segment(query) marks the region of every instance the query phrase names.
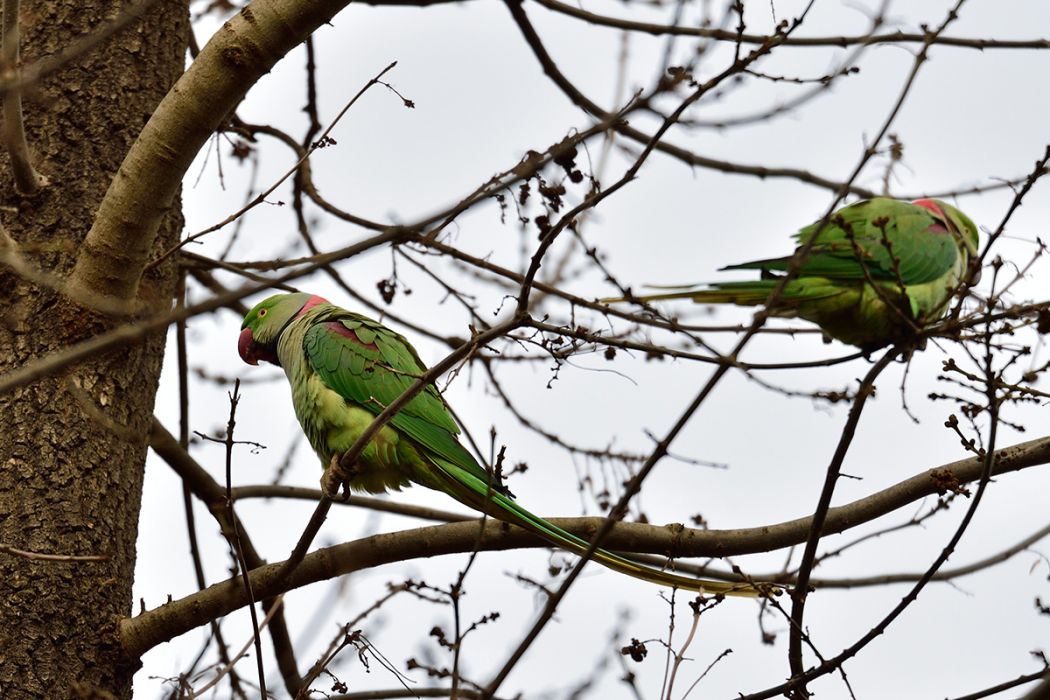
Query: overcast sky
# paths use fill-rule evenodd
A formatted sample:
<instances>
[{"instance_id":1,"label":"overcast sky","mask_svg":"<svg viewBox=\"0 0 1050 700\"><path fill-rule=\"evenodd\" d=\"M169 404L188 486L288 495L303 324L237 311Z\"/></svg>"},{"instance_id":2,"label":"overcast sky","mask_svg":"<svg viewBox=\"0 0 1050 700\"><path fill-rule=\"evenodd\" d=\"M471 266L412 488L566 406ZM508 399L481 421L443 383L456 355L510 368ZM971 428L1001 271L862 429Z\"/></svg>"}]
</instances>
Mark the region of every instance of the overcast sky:
<instances>
[{"instance_id":1,"label":"overcast sky","mask_svg":"<svg viewBox=\"0 0 1050 700\"><path fill-rule=\"evenodd\" d=\"M333 131L337 145L320 150L311 161L320 192L340 207L377 221L408 222L441 209L523 158L592 123L544 76L502 2L473 2L424 8L350 7L316 35L321 120L326 125L361 86L393 60L399 63L385 78L416 106L412 110L386 89L371 89ZM711 528L753 527L811 514L849 407L784 396L731 372L685 430L646 483L639 504L653 523L684 522L701 513ZM743 278L717 270L726 264L791 253L790 233L820 217L834 199L831 191L785 178L759 178L691 167L657 152L630 183L586 217L581 232L619 280L635 286ZM889 192L899 196L955 190L1025 176L1050 142L1050 51L935 47L890 130L905 144ZM934 583L888 632L845 666L857 698L950 698L1039 669L1028 652L1045 644L1050 620L1034 612L1033 598L1050 599L1049 567L1038 546L998 566L950 584ZM544 428L582 446L644 452L668 430L712 372L711 366L618 353L613 363L598 354L574 357L549 386L552 362L502 364L499 375L519 410ZM706 156L742 164L795 168L839 182L847 178L889 115L911 69L917 45L868 47L858 59L859 69L799 109L745 127L672 129L666 140ZM500 694L562 698L600 662L614 664L590 697L631 697L614 654L628 640L667 638L667 591L591 565ZM942 343L915 356L903 391L918 425L902 410L901 363L882 375L844 466L836 504L863 497L928 468L966 456L956 435L941 425L955 406L926 398L949 387L936 379L945 358L964 359L957 345ZM484 446L493 427L511 462L526 461L531 469L510 482L522 505L542 515L601 514L591 497L578 491L578 477L587 471L619 481L624 474L573 456L518 424L493 393L480 369L467 369L448 385L446 397L466 427ZM237 437L264 443L268 449L237 454L235 484L267 483L299 434L283 375L277 367L246 367L234 351L240 318L227 310L191 323L192 367L254 382L243 386ZM591 26L524 4L559 68L592 99L611 110L654 81L668 43L661 39ZM675 698L724 650L732 648L689 697L728 698L779 683L788 675L786 622L769 617L777 644L762 645L753 601L730 600L703 618ZM466 639L464 674L483 683L501 666L542 602L511 578L518 571L542 580L551 554L537 550L481 555L467 581L464 620L499 610L503 616ZM180 485L166 465L151 455L147 468L136 590L149 609L196 591L186 543ZM467 559L456 556L393 565L293 593L286 598L292 631L314 640L298 661L306 668L339 627L380 596L386 583L412 577L447 586ZM999 551L1046 525L1050 475L1037 468L997 479L948 566L962 565ZM821 565L816 575L830 578L922 571L959 525L966 503L958 503L924 526L875 539ZM815 592L806 617L817 649L831 657L875 624L908 589L898 586ZM184 193L188 234L219 221L243 204L252 169L233 160L222 140L222 182L213 150L190 170ZM448 610L405 598L362 626L395 667L438 648L425 634L436 623L451 629ZM463 216L448 230L450 244L516 270L537 241L492 202ZM271 123L299 137L305 127L302 48L257 84L237 113L246 121ZM970 1L946 35L1002 39L1050 38L1050 3ZM228 257L235 261L299 255L286 184L246 218ZM391 311L447 335L467 336L470 316L423 273L400 260L396 272L413 293L396 295ZM710 122L763 113L812 87L751 79L702 101L687 117ZM286 558L314 504L238 503L256 545L271 562ZM1050 181L1042 180L1013 217L995 252L1018 266L1031 260L1037 237L1050 238ZM852 351L810 335L766 335L749 342L742 359L761 363L832 358ZM817 0L798 36L857 35L869 30L871 1ZM164 687L156 678L184 670L208 632L203 627L149 653L135 683L139 697L158 697ZM763 74L818 78L841 65L847 50L785 47L758 65ZM760 374L764 380L798 392L851 387L870 365L863 359L831 367ZM317 541L318 546L424 523L336 507ZM478 282L445 261L427 257L426 265L477 298L478 308L492 322L511 311L503 289ZM215 434L226 423L228 384L192 382L192 429ZM391 275L391 251L380 248L338 266L353 287L380 303L375 284ZM940 24L952 2L891 3L883 31ZM1000 430L1000 447L1050 434L1050 412L1042 405L1007 409L1006 417L1028 431ZM953 200L986 231L996 229L1013 196L1009 189ZM228 577L225 547L204 507L197 514L210 583ZM747 30L758 34L799 13L801 2L747 2ZM316 241L326 251L364 238L369 233L313 210ZM179 419L173 335L155 412L173 432ZM657 642L644 663L626 661L644 698L658 698L665 664ZM667 312L706 323L747 323L752 312L666 302ZM338 673L355 690L398 687L397 680L376 665L367 675L350 653ZM666 23L674 10L589 0L579 5L602 14ZM591 299L617 292L576 255L567 289ZM301 440L283 483L315 487L322 472L315 457ZM293 162L289 153L262 142L257 188L273 183ZM1017 301L1050 297L1050 270L1043 260L1013 292ZM600 179L611 184L632 163L638 144L617 140ZM913 516L918 505L823 543L824 550ZM418 486L394 497L443 509L464 510L447 497ZM734 48L722 45L703 55L696 78L703 80L725 68ZM328 279L317 275L299 286L366 313ZM781 552L734 561L753 573L779 570L789 554ZM391 323L411 339L428 365L441 359L449 349ZM237 611L223 625L233 647L250 638L246 611ZM222 448L198 444L192 452L218 479L222 474ZM873 158L855 183L881 191L886 157ZM233 235L229 226L190 250L218 257ZM811 686L823 698L849 697L840 677L829 675ZM681 38L671 48L674 65L688 60L696 44ZM684 639L689 609L679 605L675 647ZM728 351L736 336L710 334L703 340ZM560 321L568 318L568 306L554 302L544 308ZM652 133L659 122L637 114L630 122ZM1035 344L1032 365L1050 361L1050 350ZM580 165L600 158L601 141L594 140ZM215 24L206 20L197 30L202 45ZM564 235L550 255L572 250Z\"/></svg>"}]
</instances>

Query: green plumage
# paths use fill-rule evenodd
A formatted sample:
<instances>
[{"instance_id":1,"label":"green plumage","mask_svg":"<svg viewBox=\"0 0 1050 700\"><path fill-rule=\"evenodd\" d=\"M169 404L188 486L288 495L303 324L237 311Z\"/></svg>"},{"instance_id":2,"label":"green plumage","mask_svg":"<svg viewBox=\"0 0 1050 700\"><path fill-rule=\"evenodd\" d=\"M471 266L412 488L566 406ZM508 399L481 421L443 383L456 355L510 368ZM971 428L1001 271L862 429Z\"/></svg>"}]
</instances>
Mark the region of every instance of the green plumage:
<instances>
[{"instance_id":1,"label":"green plumage","mask_svg":"<svg viewBox=\"0 0 1050 700\"><path fill-rule=\"evenodd\" d=\"M251 310L244 319L238 348L243 359L255 365L260 358L280 365L288 375L296 416L321 462L331 472L341 470L338 462L379 414L427 371L413 347L400 335L373 320L345 310L309 294L279 294L266 299ZM521 508L458 441L459 430L434 384L427 384L370 441L348 473L339 475L354 490L376 493L417 483L446 493L465 505L530 531L550 543L581 555L588 548L588 543ZM753 596L773 591L772 587L698 580L648 567L605 550L597 550L593 559L612 569L647 581L713 594Z\"/></svg>"},{"instance_id":2,"label":"green plumage","mask_svg":"<svg viewBox=\"0 0 1050 700\"><path fill-rule=\"evenodd\" d=\"M850 205L836 211L822 228L819 221L793 235L800 248L811 242L811 247L769 311L775 316L798 317L817 323L830 337L870 350L911 336L943 316L951 297L966 274L978 244L978 230L971 220L959 210L940 200L917 200L911 203L877 197ZM704 304L728 303L747 306L764 304L791 266L792 255L728 266L724 270L759 270L763 275L761 280L713 283L698 289L693 286L668 288L674 291L639 297L644 301L685 298Z\"/></svg>"}]
</instances>

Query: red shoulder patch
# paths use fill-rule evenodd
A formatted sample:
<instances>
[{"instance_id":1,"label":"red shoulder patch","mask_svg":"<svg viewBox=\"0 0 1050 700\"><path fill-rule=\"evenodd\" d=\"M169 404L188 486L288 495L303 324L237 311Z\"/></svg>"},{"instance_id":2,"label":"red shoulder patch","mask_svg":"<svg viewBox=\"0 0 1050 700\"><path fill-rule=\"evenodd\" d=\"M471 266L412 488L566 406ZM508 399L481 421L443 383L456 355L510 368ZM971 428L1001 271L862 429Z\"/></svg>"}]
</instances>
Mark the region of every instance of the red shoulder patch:
<instances>
[{"instance_id":1,"label":"red shoulder patch","mask_svg":"<svg viewBox=\"0 0 1050 700\"><path fill-rule=\"evenodd\" d=\"M358 345L379 352L379 349L376 343L365 343L357 336L355 332L339 322L334 321L323 324L327 329L339 335L348 339Z\"/></svg>"}]
</instances>

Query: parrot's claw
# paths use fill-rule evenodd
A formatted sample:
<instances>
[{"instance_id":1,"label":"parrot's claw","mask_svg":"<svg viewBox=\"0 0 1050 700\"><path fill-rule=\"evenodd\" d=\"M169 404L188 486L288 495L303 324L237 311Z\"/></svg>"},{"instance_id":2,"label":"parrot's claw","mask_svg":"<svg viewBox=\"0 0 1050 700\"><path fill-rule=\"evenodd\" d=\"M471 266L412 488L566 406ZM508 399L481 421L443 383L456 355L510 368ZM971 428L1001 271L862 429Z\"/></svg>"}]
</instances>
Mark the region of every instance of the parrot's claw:
<instances>
[{"instance_id":1,"label":"parrot's claw","mask_svg":"<svg viewBox=\"0 0 1050 700\"><path fill-rule=\"evenodd\" d=\"M320 480L322 490L329 498L338 499L341 491L344 498L350 495L349 482L358 474L356 465L345 466L341 461L341 455L336 454L331 457L329 464Z\"/></svg>"}]
</instances>

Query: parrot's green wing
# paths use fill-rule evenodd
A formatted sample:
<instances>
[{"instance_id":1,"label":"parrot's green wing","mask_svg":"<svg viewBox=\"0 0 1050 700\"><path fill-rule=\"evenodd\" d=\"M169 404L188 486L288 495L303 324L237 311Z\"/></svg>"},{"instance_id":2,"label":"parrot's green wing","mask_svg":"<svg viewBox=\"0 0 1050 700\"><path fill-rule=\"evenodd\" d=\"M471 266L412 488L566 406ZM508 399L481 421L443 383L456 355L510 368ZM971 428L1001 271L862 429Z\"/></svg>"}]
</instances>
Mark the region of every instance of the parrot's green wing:
<instances>
[{"instance_id":1,"label":"parrot's green wing","mask_svg":"<svg viewBox=\"0 0 1050 700\"><path fill-rule=\"evenodd\" d=\"M813 239L809 255L802 263L799 270L799 276L816 276L834 280L861 280L869 278L875 281L901 282L906 285L915 285L933 281L948 273L956 264L959 255L958 244L946 225L930 211L905 202L881 198L861 202L845 207L834 214L822 229L818 222L800 230L795 236L800 246ZM768 271L787 271L791 257L785 257L730 266L723 269L756 269Z\"/></svg>"},{"instance_id":2,"label":"parrot's green wing","mask_svg":"<svg viewBox=\"0 0 1050 700\"><path fill-rule=\"evenodd\" d=\"M759 270L761 279L662 288L666 291L629 298L644 302L687 297L696 303L752 306L771 302L769 315L804 318L817 324L826 335L869 351L889 343L911 338L920 329L943 316L977 250L979 236L975 224L958 209L940 200L926 199L904 202L886 198L875 198L845 206L821 222L804 227L794 235L797 245L808 252L793 268L794 255L727 266L722 270ZM614 297L604 302L625 301Z\"/></svg>"},{"instance_id":3,"label":"parrot's green wing","mask_svg":"<svg viewBox=\"0 0 1050 700\"><path fill-rule=\"evenodd\" d=\"M366 409L376 415L408 389L426 372L425 367L411 345L400 335L372 320L340 309L326 314L313 323L305 333L303 347L308 364L326 386L337 393L350 404ZM391 419L390 424L424 450L428 467L423 483L447 493L466 505L532 532L552 543L581 555L589 549L588 542L531 513L513 501L457 440L458 429L434 384L428 384ZM609 551L598 548L592 555L595 560L615 570L648 581L711 594L754 596L778 592L772 586L693 579L643 565Z\"/></svg>"},{"instance_id":4,"label":"parrot's green wing","mask_svg":"<svg viewBox=\"0 0 1050 700\"><path fill-rule=\"evenodd\" d=\"M303 345L309 364L325 384L348 401L377 415L413 385L427 371L413 348L402 336L372 320L340 309L306 331ZM426 449L468 471L478 478L488 480L489 476L457 440L459 429L452 418L444 401L433 384L429 384L419 392L391 419L390 424Z\"/></svg>"}]
</instances>

